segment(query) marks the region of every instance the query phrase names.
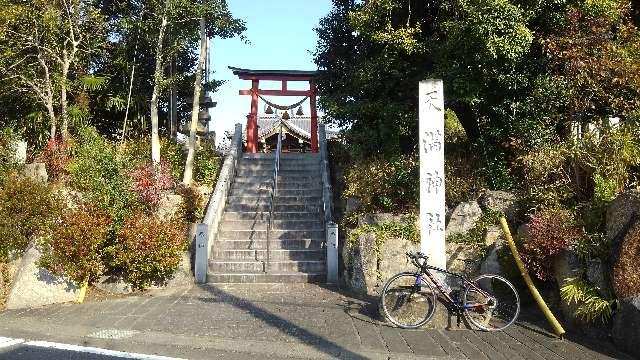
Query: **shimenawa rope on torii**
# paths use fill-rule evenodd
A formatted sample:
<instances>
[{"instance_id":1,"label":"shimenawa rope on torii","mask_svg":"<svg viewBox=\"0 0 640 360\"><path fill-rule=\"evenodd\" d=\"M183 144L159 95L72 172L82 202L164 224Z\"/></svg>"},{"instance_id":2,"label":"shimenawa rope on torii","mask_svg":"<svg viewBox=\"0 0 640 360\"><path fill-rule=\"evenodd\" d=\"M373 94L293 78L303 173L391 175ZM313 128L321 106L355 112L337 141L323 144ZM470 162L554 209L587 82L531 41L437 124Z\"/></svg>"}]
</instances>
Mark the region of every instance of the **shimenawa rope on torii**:
<instances>
[{"instance_id":1,"label":"shimenawa rope on torii","mask_svg":"<svg viewBox=\"0 0 640 360\"><path fill-rule=\"evenodd\" d=\"M307 96L298 102L294 104L288 106L284 106L273 103L266 99L261 95L257 96L268 105L275 109L283 111L290 110L291 110L303 104L309 97L310 96Z\"/></svg>"}]
</instances>

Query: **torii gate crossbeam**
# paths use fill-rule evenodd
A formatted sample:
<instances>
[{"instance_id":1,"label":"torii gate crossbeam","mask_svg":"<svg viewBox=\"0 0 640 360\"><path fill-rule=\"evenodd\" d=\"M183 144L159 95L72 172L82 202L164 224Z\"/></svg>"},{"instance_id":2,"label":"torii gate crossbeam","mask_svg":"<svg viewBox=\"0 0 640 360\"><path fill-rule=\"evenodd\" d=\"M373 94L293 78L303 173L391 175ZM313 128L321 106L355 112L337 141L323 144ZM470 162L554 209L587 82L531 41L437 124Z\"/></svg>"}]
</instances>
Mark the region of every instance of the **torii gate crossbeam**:
<instances>
[{"instance_id":1,"label":"torii gate crossbeam","mask_svg":"<svg viewBox=\"0 0 640 360\"><path fill-rule=\"evenodd\" d=\"M247 146L246 151L252 153L257 152L258 144L258 130L257 126L258 100L258 95L271 96L308 96L310 101L311 127L311 150L318 153L318 127L317 104L317 90L315 82L317 71L277 70L252 70L229 67L238 78L242 80L251 80L253 86L248 90L240 90L239 95L251 95L251 111L247 118ZM264 90L259 88L259 84L260 80L267 81L277 81L281 82L281 90ZM309 90L289 90L287 87L289 81L305 81L309 82Z\"/></svg>"}]
</instances>

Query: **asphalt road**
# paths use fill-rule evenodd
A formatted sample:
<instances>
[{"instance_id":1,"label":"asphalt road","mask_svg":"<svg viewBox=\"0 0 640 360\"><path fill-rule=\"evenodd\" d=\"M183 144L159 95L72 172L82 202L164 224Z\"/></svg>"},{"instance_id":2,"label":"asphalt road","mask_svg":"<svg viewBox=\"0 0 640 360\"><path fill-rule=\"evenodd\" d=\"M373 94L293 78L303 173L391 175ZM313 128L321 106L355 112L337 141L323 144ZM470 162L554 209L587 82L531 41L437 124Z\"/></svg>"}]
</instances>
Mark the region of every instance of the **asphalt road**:
<instances>
[{"instance_id":1,"label":"asphalt road","mask_svg":"<svg viewBox=\"0 0 640 360\"><path fill-rule=\"evenodd\" d=\"M382 359L492 360L633 359L617 350L606 338L585 338L571 332L564 341L553 336L539 311L523 312L521 320L504 332L488 333L457 326L455 320L447 324L434 321L429 329L408 330L392 327L380 318L377 312L377 299L359 296L323 286L303 284L285 285L210 285L194 286L170 293L145 293L123 298L77 304L62 304L33 309L0 311L0 335L12 339L26 339L21 342L0 347L0 359L162 359L157 356L185 359ZM120 353L90 351L80 348L46 347L36 341L43 341L116 351ZM440 306L436 311L445 316L446 310Z\"/></svg>"}]
</instances>

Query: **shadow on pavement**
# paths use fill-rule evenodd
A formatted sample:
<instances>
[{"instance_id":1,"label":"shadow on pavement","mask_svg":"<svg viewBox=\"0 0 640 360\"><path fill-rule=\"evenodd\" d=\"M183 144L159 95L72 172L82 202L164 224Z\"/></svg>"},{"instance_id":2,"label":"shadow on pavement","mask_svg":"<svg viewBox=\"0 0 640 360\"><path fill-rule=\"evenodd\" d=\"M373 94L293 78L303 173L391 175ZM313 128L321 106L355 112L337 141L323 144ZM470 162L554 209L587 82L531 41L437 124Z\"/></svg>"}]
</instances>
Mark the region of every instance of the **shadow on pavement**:
<instances>
[{"instance_id":1,"label":"shadow on pavement","mask_svg":"<svg viewBox=\"0 0 640 360\"><path fill-rule=\"evenodd\" d=\"M255 318L265 323L277 328L288 335L297 338L303 343L331 356L336 357L352 359L367 359L367 358L351 351L330 340L301 327L269 311L257 306L252 302L229 293L211 284L198 285L198 287L217 297L227 303L250 314Z\"/></svg>"},{"instance_id":2,"label":"shadow on pavement","mask_svg":"<svg viewBox=\"0 0 640 360\"><path fill-rule=\"evenodd\" d=\"M382 312L379 296L374 296L355 292L328 285L318 285L329 291L335 292L345 297L345 302L341 305L347 315L353 318L373 324L389 327L397 327L386 320ZM446 312L446 325L442 330L465 329L472 329L465 316L461 316L451 308L450 304L444 300L441 296L437 296L438 305L435 312Z\"/></svg>"},{"instance_id":3,"label":"shadow on pavement","mask_svg":"<svg viewBox=\"0 0 640 360\"><path fill-rule=\"evenodd\" d=\"M601 331L597 334L589 334L579 329L568 327L560 318L558 319L565 328L566 333L563 341L568 341L603 355L616 359L632 359L632 357L617 348L613 342L609 334L605 331ZM542 313L535 306L531 305L523 308L517 324L521 327L529 331L535 336L545 338L549 341L561 341L553 332Z\"/></svg>"},{"instance_id":4,"label":"shadow on pavement","mask_svg":"<svg viewBox=\"0 0 640 360\"><path fill-rule=\"evenodd\" d=\"M393 327L381 316L379 297L355 292L328 285L318 285L326 290L338 293L345 297L344 310L349 316L374 324ZM615 347L608 333L604 332L596 336L584 333L578 329L567 329L564 341L576 343L574 346L579 346L615 359L633 359L628 355ZM542 313L534 305L523 307L516 325L528 332L528 337L536 337L538 342L547 343L562 341L552 332ZM456 315L449 313L447 326L441 330L466 330L458 323L456 329ZM467 330L476 331L463 316L462 321ZM438 299L441 303L437 311L445 311L446 306L442 303L442 299Z\"/></svg>"}]
</instances>

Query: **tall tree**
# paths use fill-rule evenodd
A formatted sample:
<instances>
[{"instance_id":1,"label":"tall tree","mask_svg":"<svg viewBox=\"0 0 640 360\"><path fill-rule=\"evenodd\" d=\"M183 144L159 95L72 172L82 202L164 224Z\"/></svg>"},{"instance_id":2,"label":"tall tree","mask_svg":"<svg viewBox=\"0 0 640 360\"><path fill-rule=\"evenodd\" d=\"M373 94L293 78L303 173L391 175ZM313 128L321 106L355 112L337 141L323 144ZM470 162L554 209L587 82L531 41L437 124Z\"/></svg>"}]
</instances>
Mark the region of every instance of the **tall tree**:
<instances>
[{"instance_id":1,"label":"tall tree","mask_svg":"<svg viewBox=\"0 0 640 360\"><path fill-rule=\"evenodd\" d=\"M208 41L206 33L206 22L205 18L200 18L200 32L201 36L200 49L200 53L197 65L193 96L193 108L191 118L188 146L188 150L183 179L183 183L186 185L190 185L193 177L193 165L195 158L196 134L200 110L200 99L202 91L202 72L206 58Z\"/></svg>"},{"instance_id":2,"label":"tall tree","mask_svg":"<svg viewBox=\"0 0 640 360\"><path fill-rule=\"evenodd\" d=\"M52 1L34 0L17 3L4 0L0 2L0 47L3 51L0 57L0 61L5 69L3 78L13 91L34 94L39 104L45 109L50 122L50 137L56 137L59 119L61 134L66 138L69 122L69 91L82 74L86 74L89 66L104 42L103 19L90 1L80 0L58 0Z\"/></svg>"},{"instance_id":3,"label":"tall tree","mask_svg":"<svg viewBox=\"0 0 640 360\"><path fill-rule=\"evenodd\" d=\"M623 0L595 0L586 2L574 0L454 0L438 1L398 0L371 0L361 1L335 0L332 12L322 20L317 30L320 39L314 59L322 72L319 81L321 103L330 119L348 127L347 135L363 156L383 151L393 153L411 151L408 147L395 145L400 137L412 144L416 144L417 112L416 83L422 79L432 77L444 79L446 105L455 110L471 141L483 141L482 151L490 150L496 164L507 160L502 154L531 148L558 135L557 130L573 116L567 112L567 98L579 94L595 101L592 91L570 91L572 87L599 84L599 96L607 93L618 99L636 97L632 83L633 75L621 79L620 74L634 69L633 64L637 64L638 44L630 2ZM603 118L605 113L612 114L610 106L603 106L598 117ZM602 81L602 77L623 80L614 82ZM573 65L584 65L581 70Z\"/></svg>"},{"instance_id":4,"label":"tall tree","mask_svg":"<svg viewBox=\"0 0 640 360\"><path fill-rule=\"evenodd\" d=\"M159 164L160 160L160 148L158 116L158 100L160 93L161 82L163 81L163 45L165 32L168 22L171 0L164 0L164 5L160 19L160 23L157 43L155 52L156 54L155 68L153 80L153 90L150 103L151 121L151 136L152 160L154 164Z\"/></svg>"},{"instance_id":5,"label":"tall tree","mask_svg":"<svg viewBox=\"0 0 640 360\"><path fill-rule=\"evenodd\" d=\"M188 151L183 179L183 183L187 185L191 184L193 177L193 166L195 158L196 146L196 134L198 121L200 110L200 99L203 92L202 75L203 69L207 55L210 51L208 45L208 38L213 37L228 38L242 34L245 29L243 22L233 17L229 10L225 0L218 0L207 3L202 10L203 17L199 20L200 28L200 53L196 69L196 74L194 83L193 100L193 104L189 134ZM221 83L213 81L205 86L204 90L213 90Z\"/></svg>"}]
</instances>

